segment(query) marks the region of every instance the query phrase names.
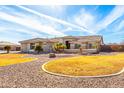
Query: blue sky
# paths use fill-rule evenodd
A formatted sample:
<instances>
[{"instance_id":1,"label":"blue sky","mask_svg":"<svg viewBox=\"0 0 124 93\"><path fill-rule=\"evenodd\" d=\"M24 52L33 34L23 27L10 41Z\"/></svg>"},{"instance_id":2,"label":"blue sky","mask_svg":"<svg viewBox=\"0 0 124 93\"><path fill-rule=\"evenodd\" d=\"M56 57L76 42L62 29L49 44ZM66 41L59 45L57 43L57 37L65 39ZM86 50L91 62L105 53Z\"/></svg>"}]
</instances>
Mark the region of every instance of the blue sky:
<instances>
[{"instance_id":1,"label":"blue sky","mask_svg":"<svg viewBox=\"0 0 124 93\"><path fill-rule=\"evenodd\" d=\"M76 36L96 35L102 35L105 43L118 43L122 41L124 41L124 6L115 6L111 5L107 6L99 5L100 6L92 5L89 6L85 5L63 5L51 6L29 5L21 6L9 5L5 6L1 5L0 8L0 41L8 41L17 43L19 41L27 39L36 38L40 37L41 38L47 38L65 36L69 35Z\"/></svg>"}]
</instances>

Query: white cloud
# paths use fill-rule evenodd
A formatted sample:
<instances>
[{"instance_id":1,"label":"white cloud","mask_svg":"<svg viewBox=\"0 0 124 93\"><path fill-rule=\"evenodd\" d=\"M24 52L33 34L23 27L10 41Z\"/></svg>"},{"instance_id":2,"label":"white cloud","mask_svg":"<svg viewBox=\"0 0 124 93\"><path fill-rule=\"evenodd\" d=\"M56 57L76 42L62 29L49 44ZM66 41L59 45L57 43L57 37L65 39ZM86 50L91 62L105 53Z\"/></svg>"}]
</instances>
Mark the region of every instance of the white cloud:
<instances>
[{"instance_id":1,"label":"white cloud","mask_svg":"<svg viewBox=\"0 0 124 93\"><path fill-rule=\"evenodd\" d=\"M64 34L59 31L58 31L55 29L49 26L45 25L43 25L40 23L39 22L26 19L13 16L10 15L2 12L0 12L0 18L2 18L2 19L17 23L30 28L37 30L41 32L42 32L52 35L60 36L64 36L66 34Z\"/></svg>"},{"instance_id":2,"label":"white cloud","mask_svg":"<svg viewBox=\"0 0 124 93\"><path fill-rule=\"evenodd\" d=\"M82 25L88 28L89 29L89 33L96 34L98 34L96 33L103 29L105 29L117 19L123 15L124 15L124 6L115 6L115 8L104 18L100 21L97 22L97 16L93 15L85 10L83 9L78 13L80 14L77 14L74 18L76 23L80 25L81 27ZM121 28L122 27L124 23L122 22L119 26L118 28Z\"/></svg>"},{"instance_id":3,"label":"white cloud","mask_svg":"<svg viewBox=\"0 0 124 93\"><path fill-rule=\"evenodd\" d=\"M55 18L41 13L30 9L22 6L17 6L29 12L33 13L37 15L48 19L59 23L64 25L69 26L75 28L83 30L81 31L87 31L85 32L89 31L84 27L81 27L77 25L70 23L66 21Z\"/></svg>"},{"instance_id":4,"label":"white cloud","mask_svg":"<svg viewBox=\"0 0 124 93\"><path fill-rule=\"evenodd\" d=\"M16 32L20 32L28 34L32 36L33 37L38 37L42 35L36 32L32 31L31 31L24 29L15 29Z\"/></svg>"},{"instance_id":5,"label":"white cloud","mask_svg":"<svg viewBox=\"0 0 124 93\"><path fill-rule=\"evenodd\" d=\"M123 27L124 29L124 20L122 21L121 21L117 28L118 31L122 29Z\"/></svg>"},{"instance_id":6,"label":"white cloud","mask_svg":"<svg viewBox=\"0 0 124 93\"><path fill-rule=\"evenodd\" d=\"M70 27L65 28L67 29L62 30L62 32L67 32L72 30L72 28Z\"/></svg>"},{"instance_id":7,"label":"white cloud","mask_svg":"<svg viewBox=\"0 0 124 93\"><path fill-rule=\"evenodd\" d=\"M89 14L81 14L80 16L76 17L75 21L76 21L77 24L81 26L83 25L84 26L85 24L85 27L90 28L93 24L94 19L93 16L92 16Z\"/></svg>"},{"instance_id":8,"label":"white cloud","mask_svg":"<svg viewBox=\"0 0 124 93\"><path fill-rule=\"evenodd\" d=\"M96 16L91 14L91 13L85 10L86 9L82 9L76 14L75 14L73 18L75 23L79 25L80 26L84 26L89 29L88 30L87 32L89 33L93 33L93 31L91 29L94 25L96 21ZM78 31L80 31L79 29Z\"/></svg>"},{"instance_id":9,"label":"white cloud","mask_svg":"<svg viewBox=\"0 0 124 93\"><path fill-rule=\"evenodd\" d=\"M0 27L0 32L6 31L7 28L3 27Z\"/></svg>"},{"instance_id":10,"label":"white cloud","mask_svg":"<svg viewBox=\"0 0 124 93\"><path fill-rule=\"evenodd\" d=\"M50 5L47 7L50 7L52 11L53 9L54 12L58 11L59 13L63 13L64 10L65 12L65 7L67 6L55 5Z\"/></svg>"},{"instance_id":11,"label":"white cloud","mask_svg":"<svg viewBox=\"0 0 124 93\"><path fill-rule=\"evenodd\" d=\"M48 6L43 6L45 7L41 6L42 7L38 6L40 7L38 8L45 9L45 11L50 11L48 12L55 16L59 16L60 17L65 14L66 8L66 6L58 5L50 5Z\"/></svg>"},{"instance_id":12,"label":"white cloud","mask_svg":"<svg viewBox=\"0 0 124 93\"><path fill-rule=\"evenodd\" d=\"M69 18L69 21L74 21L72 22L75 23L81 27L83 27L83 26L87 28L88 30L87 29L88 34L94 34L93 30L92 29L96 23L96 21L97 15L93 15L90 11L87 11L83 8L78 12L71 18ZM85 32L82 30L78 30L80 29L76 30L78 32ZM72 20L72 19L73 19L74 20Z\"/></svg>"},{"instance_id":13,"label":"white cloud","mask_svg":"<svg viewBox=\"0 0 124 93\"><path fill-rule=\"evenodd\" d=\"M67 6L59 5L36 5L32 7L32 5L26 5L26 7L34 10L40 12L42 11L42 13L46 13L51 15L56 16L60 18L63 16L61 15L64 15L66 11ZM49 12L48 13L48 11L49 11Z\"/></svg>"},{"instance_id":14,"label":"white cloud","mask_svg":"<svg viewBox=\"0 0 124 93\"><path fill-rule=\"evenodd\" d=\"M97 24L94 28L93 30L97 33L99 31L106 28L108 26L112 23L117 19L123 15L124 15L124 6L116 6L104 19L97 23Z\"/></svg>"},{"instance_id":15,"label":"white cloud","mask_svg":"<svg viewBox=\"0 0 124 93\"><path fill-rule=\"evenodd\" d=\"M9 27L0 27L0 32L8 32L13 31L17 33L21 33L20 32L31 35L33 37L41 36L42 35L38 33L30 30L25 29L21 29Z\"/></svg>"}]
</instances>

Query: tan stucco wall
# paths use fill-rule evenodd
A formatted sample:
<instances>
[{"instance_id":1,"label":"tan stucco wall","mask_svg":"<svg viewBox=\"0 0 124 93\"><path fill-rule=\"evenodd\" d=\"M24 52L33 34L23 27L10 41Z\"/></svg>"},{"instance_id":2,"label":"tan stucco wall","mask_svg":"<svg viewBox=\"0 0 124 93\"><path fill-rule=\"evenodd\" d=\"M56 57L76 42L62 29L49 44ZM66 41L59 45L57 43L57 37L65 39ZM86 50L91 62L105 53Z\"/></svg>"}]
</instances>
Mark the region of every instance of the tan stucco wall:
<instances>
[{"instance_id":1,"label":"tan stucco wall","mask_svg":"<svg viewBox=\"0 0 124 93\"><path fill-rule=\"evenodd\" d=\"M10 45L11 49L11 51L16 51L16 48L20 46L14 46ZM0 45L0 50L4 50L5 45L4 47L4 45Z\"/></svg>"},{"instance_id":2,"label":"tan stucco wall","mask_svg":"<svg viewBox=\"0 0 124 93\"><path fill-rule=\"evenodd\" d=\"M28 52L29 48L29 44L24 44L26 43L22 44L21 45L21 51L24 52Z\"/></svg>"},{"instance_id":3,"label":"tan stucco wall","mask_svg":"<svg viewBox=\"0 0 124 93\"><path fill-rule=\"evenodd\" d=\"M75 48L75 44L70 44L70 48L73 49Z\"/></svg>"},{"instance_id":4,"label":"tan stucco wall","mask_svg":"<svg viewBox=\"0 0 124 93\"><path fill-rule=\"evenodd\" d=\"M78 49L64 49L64 52L67 53L79 53L81 51Z\"/></svg>"},{"instance_id":5,"label":"tan stucco wall","mask_svg":"<svg viewBox=\"0 0 124 93\"><path fill-rule=\"evenodd\" d=\"M31 41L30 43L22 43L21 45L21 49L23 52L27 52L30 51L30 45ZM51 50L53 49L50 49L50 46L52 46L46 43L40 43L40 46L41 45L44 51L45 52L49 52ZM65 41L75 41L75 39L58 39L60 43L64 43L65 45ZM71 43L70 46L71 49L75 49L75 44ZM39 45L39 42L38 44L36 41L35 46L38 45ZM93 44L97 42L87 42ZM86 46L86 44L81 44L81 46ZM69 50L72 51L78 51L76 50ZM99 43L98 45L100 45ZM83 41L83 40L82 39L82 41ZM33 43L34 43L34 42L33 41ZM68 50L67 49L67 51L68 51Z\"/></svg>"},{"instance_id":6,"label":"tan stucco wall","mask_svg":"<svg viewBox=\"0 0 124 93\"><path fill-rule=\"evenodd\" d=\"M49 45L47 44L43 45L42 46L44 52L48 52L49 50Z\"/></svg>"},{"instance_id":7,"label":"tan stucco wall","mask_svg":"<svg viewBox=\"0 0 124 93\"><path fill-rule=\"evenodd\" d=\"M21 44L21 51L23 52L27 52L31 51L30 47L30 43L26 43L28 44ZM42 47L44 52L49 52L49 50L51 50L49 46L51 45L48 44L40 44ZM35 47L37 45L39 45L39 43L35 43Z\"/></svg>"}]
</instances>

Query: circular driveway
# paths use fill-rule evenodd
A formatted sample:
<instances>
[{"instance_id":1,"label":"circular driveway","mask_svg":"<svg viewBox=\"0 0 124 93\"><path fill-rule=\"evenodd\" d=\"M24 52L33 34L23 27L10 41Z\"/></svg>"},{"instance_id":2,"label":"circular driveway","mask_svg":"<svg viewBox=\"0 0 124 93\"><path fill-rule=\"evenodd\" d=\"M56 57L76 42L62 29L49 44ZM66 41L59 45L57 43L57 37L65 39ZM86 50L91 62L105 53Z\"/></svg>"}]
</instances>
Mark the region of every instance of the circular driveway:
<instances>
[{"instance_id":1,"label":"circular driveway","mask_svg":"<svg viewBox=\"0 0 124 93\"><path fill-rule=\"evenodd\" d=\"M24 88L28 87L33 88L37 87L44 88L78 88L116 88L116 87L120 88L124 87L124 73L121 74L116 76L100 78L81 78L65 77L57 76L49 74L43 71L41 67L43 63L50 61L50 60L54 60L56 58L48 58L48 55L46 54L37 55L29 54L30 57L35 57L40 58L37 61L25 63L13 65L8 66L4 67L0 67L0 87L24 87ZM72 56L76 56L72 54L72 55L57 54L57 58Z\"/></svg>"}]
</instances>

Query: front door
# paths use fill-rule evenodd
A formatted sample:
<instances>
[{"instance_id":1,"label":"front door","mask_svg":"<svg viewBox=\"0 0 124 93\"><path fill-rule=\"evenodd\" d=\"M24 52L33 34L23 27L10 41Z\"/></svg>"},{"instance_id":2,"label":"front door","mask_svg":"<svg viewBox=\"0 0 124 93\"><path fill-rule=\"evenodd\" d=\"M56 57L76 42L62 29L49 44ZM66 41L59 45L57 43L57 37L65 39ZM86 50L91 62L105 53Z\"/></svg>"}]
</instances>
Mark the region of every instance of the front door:
<instances>
[{"instance_id":1,"label":"front door","mask_svg":"<svg viewBox=\"0 0 124 93\"><path fill-rule=\"evenodd\" d=\"M70 49L70 45L69 41L64 42L66 43L67 50L68 49Z\"/></svg>"}]
</instances>

